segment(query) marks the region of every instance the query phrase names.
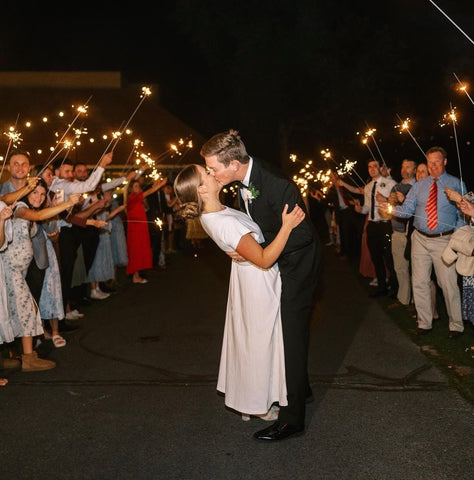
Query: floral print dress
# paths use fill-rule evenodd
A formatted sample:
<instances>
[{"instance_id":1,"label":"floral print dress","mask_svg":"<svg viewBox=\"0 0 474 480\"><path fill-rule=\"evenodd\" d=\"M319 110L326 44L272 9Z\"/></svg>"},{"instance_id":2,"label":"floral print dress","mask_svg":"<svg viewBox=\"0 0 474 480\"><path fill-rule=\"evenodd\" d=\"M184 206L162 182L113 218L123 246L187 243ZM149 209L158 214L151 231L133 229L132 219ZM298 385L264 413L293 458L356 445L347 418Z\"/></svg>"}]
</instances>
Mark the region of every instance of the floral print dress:
<instances>
[{"instance_id":1,"label":"floral print dress","mask_svg":"<svg viewBox=\"0 0 474 480\"><path fill-rule=\"evenodd\" d=\"M31 236L34 232L36 225L35 223L15 216L15 212L12 218L13 232L13 239L3 254L6 284L7 288L9 317L14 329L20 332L18 336L35 336L43 334L43 328L41 319L39 309L30 291L25 279L29 265L33 258L33 249L31 240ZM18 202L15 210L21 207L28 207L24 202Z\"/></svg>"},{"instance_id":2,"label":"floral print dress","mask_svg":"<svg viewBox=\"0 0 474 480\"><path fill-rule=\"evenodd\" d=\"M4 265L6 253L9 244L11 243L13 234L12 229L12 223L11 219L7 219L4 228L5 240L2 246L0 244L0 344L12 342L20 332L20 328L14 328L10 320L8 308L8 293L5 281L6 277L6 274L4 270ZM4 202L0 201L0 212L6 205Z\"/></svg>"}]
</instances>

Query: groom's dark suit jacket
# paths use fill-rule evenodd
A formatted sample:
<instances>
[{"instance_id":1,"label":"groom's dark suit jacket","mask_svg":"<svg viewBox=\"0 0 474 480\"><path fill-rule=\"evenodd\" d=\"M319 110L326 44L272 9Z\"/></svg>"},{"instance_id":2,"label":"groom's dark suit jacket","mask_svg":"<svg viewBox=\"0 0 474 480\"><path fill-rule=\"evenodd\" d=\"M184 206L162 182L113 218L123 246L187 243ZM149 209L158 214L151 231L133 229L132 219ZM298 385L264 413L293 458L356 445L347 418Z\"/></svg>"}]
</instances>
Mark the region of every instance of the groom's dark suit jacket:
<instances>
[{"instance_id":1,"label":"groom's dark suit jacket","mask_svg":"<svg viewBox=\"0 0 474 480\"><path fill-rule=\"evenodd\" d=\"M254 221L259 225L265 238L264 246L274 239L283 223L281 217L285 203L291 211L296 203L306 212L306 219L293 230L285 247L278 260L282 283L281 312L285 354L285 362L288 398L288 407L280 408L279 421L295 425L304 425L306 396L311 392L307 372L307 363L309 327L314 301L314 296L321 260L321 244L309 217L300 192L296 184L259 159L254 158L250 178L250 186L259 191L258 195L249 205L249 212ZM239 204L244 212L246 210L239 192Z\"/></svg>"}]
</instances>

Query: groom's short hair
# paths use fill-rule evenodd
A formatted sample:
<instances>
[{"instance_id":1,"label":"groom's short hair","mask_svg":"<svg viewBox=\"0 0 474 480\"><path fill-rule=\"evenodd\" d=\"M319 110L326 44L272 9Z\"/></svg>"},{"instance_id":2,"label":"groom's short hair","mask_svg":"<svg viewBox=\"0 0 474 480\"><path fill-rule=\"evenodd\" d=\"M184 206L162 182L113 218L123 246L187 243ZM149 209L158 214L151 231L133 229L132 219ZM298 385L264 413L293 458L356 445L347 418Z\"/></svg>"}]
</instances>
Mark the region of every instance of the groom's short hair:
<instances>
[{"instance_id":1,"label":"groom's short hair","mask_svg":"<svg viewBox=\"0 0 474 480\"><path fill-rule=\"evenodd\" d=\"M232 160L236 160L243 164L247 164L250 161L244 144L238 134L238 131L232 129L225 132L217 134L210 138L202 147L200 153L203 158L216 155L218 157L218 161L227 167Z\"/></svg>"}]
</instances>

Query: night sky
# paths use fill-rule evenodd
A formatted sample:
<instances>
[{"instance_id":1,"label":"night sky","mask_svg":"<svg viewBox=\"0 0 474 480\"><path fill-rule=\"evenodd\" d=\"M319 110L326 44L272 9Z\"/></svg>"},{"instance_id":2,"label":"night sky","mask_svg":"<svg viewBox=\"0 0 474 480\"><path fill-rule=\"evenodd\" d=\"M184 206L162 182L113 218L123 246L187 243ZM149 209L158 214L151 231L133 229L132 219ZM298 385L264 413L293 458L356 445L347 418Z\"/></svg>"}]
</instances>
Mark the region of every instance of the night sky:
<instances>
[{"instance_id":1,"label":"night sky","mask_svg":"<svg viewBox=\"0 0 474 480\"><path fill-rule=\"evenodd\" d=\"M405 156L421 161L421 152L409 135L399 133L397 116L411 118L410 130L424 151L435 143L448 149L451 171L457 173L458 156L452 126L439 127L440 121L453 104L458 114L457 135L465 177L469 175L468 157L473 158L470 146L474 107L466 95L459 91L454 72L463 81L474 84L474 45L428 0L390 0L365 2L317 0L277 0L270 2L251 0L246 2L180 1L157 7L159 11L147 11L141 4L131 4L124 10L96 11L85 3L68 5L67 12L39 3L25 8L23 4L2 6L0 37L0 70L120 70L125 83L159 83L161 101L164 107L206 137L231 127L240 131L251 153L270 159L292 152L303 158L316 158L322 148L329 148L340 158L350 156L362 163L370 157L370 152L361 143L357 133L375 127L377 144L385 160L396 168ZM436 0L436 4L472 39L474 35L474 1Z\"/></svg>"}]
</instances>

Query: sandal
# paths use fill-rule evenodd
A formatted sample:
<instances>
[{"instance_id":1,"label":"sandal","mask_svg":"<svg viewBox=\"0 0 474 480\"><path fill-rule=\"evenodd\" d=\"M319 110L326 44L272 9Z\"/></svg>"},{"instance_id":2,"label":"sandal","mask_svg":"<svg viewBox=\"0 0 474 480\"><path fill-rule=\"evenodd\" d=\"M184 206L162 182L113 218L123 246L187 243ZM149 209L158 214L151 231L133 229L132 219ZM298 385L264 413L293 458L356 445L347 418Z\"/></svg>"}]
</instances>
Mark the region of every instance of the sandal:
<instances>
[{"instance_id":1,"label":"sandal","mask_svg":"<svg viewBox=\"0 0 474 480\"><path fill-rule=\"evenodd\" d=\"M55 347L58 348L63 347L66 345L66 341L62 336L58 335L54 335L51 339L52 340Z\"/></svg>"}]
</instances>

